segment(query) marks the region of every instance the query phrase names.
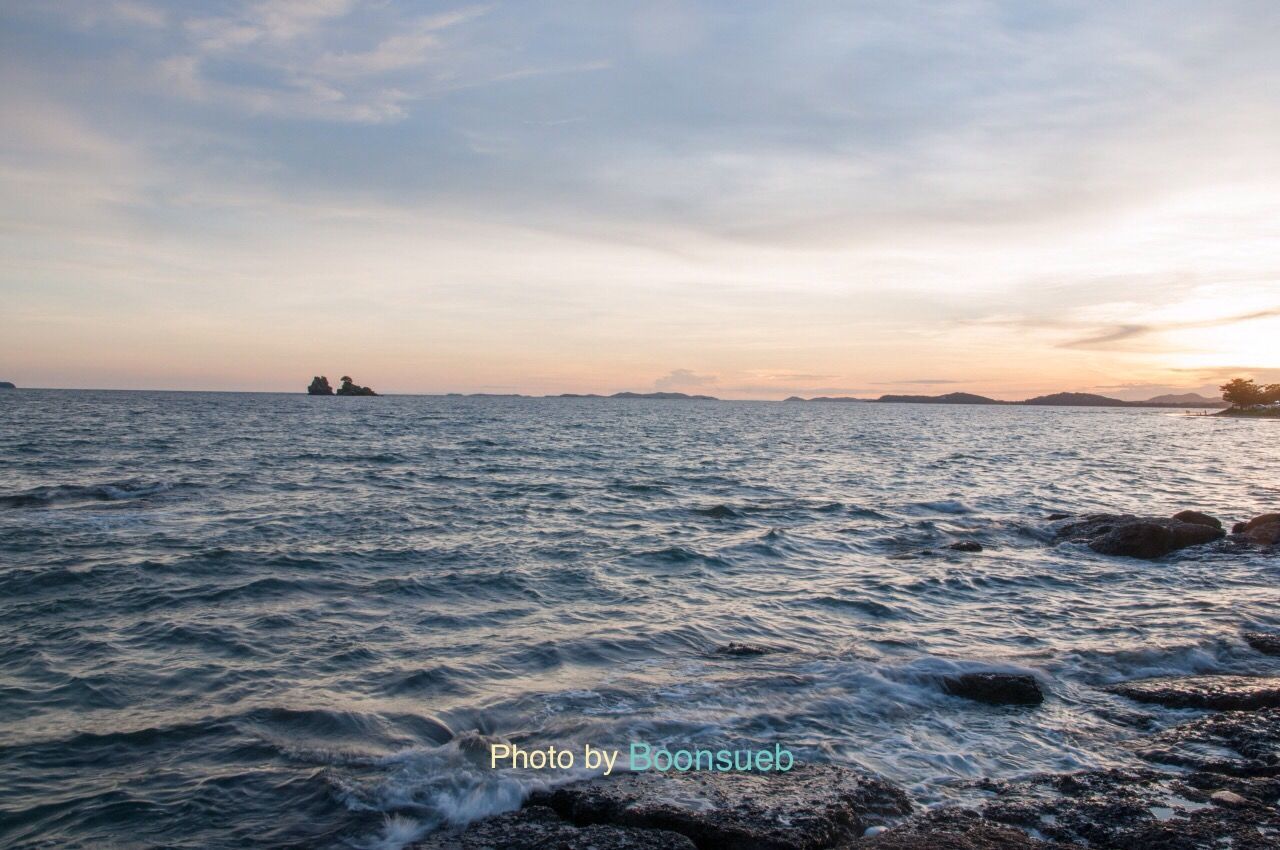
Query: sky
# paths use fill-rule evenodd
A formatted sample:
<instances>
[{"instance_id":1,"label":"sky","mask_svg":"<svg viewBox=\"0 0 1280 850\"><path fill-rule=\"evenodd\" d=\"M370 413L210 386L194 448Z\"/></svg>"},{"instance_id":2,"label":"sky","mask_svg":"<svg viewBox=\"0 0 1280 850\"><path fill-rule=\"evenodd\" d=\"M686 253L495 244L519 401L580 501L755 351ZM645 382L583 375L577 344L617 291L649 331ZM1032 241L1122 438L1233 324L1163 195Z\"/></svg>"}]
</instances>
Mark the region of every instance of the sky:
<instances>
[{"instance_id":1,"label":"sky","mask_svg":"<svg viewBox=\"0 0 1280 850\"><path fill-rule=\"evenodd\" d=\"M1044 2L574 2L457 3L326 0L163 2L144 0L0 0L0 378L20 386L301 391L314 375L349 375L384 392L595 392L671 390L738 398L969 391L1008 399L1067 389L1131 398L1212 388L1233 375L1280 381L1280 5L1274 1Z\"/></svg>"}]
</instances>

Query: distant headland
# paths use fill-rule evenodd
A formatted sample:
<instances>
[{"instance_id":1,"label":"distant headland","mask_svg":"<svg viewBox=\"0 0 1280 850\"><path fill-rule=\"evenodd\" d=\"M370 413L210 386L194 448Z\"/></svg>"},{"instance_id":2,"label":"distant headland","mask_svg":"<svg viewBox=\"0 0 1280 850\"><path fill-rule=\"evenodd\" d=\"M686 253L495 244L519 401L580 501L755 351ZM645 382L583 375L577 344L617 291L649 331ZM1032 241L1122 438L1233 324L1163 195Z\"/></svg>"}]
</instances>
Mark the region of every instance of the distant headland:
<instances>
[{"instance_id":1,"label":"distant headland","mask_svg":"<svg viewBox=\"0 0 1280 850\"><path fill-rule=\"evenodd\" d=\"M16 385L12 382L4 381L0 381L0 389L16 389Z\"/></svg>"},{"instance_id":2,"label":"distant headland","mask_svg":"<svg viewBox=\"0 0 1280 850\"><path fill-rule=\"evenodd\" d=\"M1280 418L1280 384L1259 385L1252 380L1237 378L1221 386L1224 401L1231 406L1216 415L1253 418Z\"/></svg>"},{"instance_id":3,"label":"distant headland","mask_svg":"<svg viewBox=\"0 0 1280 850\"><path fill-rule=\"evenodd\" d=\"M789 397L786 402L872 403L957 404L981 405L1109 407L1223 408L1229 406L1227 402L1192 393L1176 395L1163 395L1140 401L1127 401L1090 393L1063 392L1040 396L1020 401L1004 401L970 393L955 392L941 395L883 395L877 398L837 397L822 396L806 399L796 396Z\"/></svg>"}]
</instances>

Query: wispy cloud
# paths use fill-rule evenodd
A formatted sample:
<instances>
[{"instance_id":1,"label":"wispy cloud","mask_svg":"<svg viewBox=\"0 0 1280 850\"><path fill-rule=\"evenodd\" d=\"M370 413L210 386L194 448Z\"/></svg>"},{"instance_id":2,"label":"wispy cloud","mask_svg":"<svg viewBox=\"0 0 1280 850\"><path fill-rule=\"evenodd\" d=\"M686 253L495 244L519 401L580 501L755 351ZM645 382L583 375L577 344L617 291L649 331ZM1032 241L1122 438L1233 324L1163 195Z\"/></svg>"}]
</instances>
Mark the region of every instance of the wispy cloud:
<instances>
[{"instance_id":1,"label":"wispy cloud","mask_svg":"<svg viewBox=\"0 0 1280 850\"><path fill-rule=\"evenodd\" d=\"M1145 336L1173 331L1221 327L1259 320L1280 317L1280 307L1243 314L1191 321L1144 324L1124 324L1081 338L1059 343L1060 348L1089 349L1104 349L1113 347L1113 344Z\"/></svg>"},{"instance_id":2,"label":"wispy cloud","mask_svg":"<svg viewBox=\"0 0 1280 850\"><path fill-rule=\"evenodd\" d=\"M674 369L666 375L655 380L653 384L656 390L667 391L688 388L706 387L716 384L719 376L698 374L691 370L685 369Z\"/></svg>"}]
</instances>

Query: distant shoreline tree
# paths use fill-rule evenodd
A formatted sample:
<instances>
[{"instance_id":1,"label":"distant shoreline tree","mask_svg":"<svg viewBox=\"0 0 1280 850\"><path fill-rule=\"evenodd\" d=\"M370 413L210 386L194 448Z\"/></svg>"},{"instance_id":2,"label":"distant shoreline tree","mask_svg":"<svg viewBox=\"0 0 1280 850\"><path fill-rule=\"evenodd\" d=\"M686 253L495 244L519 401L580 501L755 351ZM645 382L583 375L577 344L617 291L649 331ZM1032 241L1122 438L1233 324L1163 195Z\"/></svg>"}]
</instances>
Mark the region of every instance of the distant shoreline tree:
<instances>
[{"instance_id":1,"label":"distant shoreline tree","mask_svg":"<svg viewBox=\"0 0 1280 850\"><path fill-rule=\"evenodd\" d=\"M1280 384L1260 385L1250 379L1236 378L1220 386L1224 401L1230 403L1233 408L1249 408L1257 405L1280 402Z\"/></svg>"}]
</instances>

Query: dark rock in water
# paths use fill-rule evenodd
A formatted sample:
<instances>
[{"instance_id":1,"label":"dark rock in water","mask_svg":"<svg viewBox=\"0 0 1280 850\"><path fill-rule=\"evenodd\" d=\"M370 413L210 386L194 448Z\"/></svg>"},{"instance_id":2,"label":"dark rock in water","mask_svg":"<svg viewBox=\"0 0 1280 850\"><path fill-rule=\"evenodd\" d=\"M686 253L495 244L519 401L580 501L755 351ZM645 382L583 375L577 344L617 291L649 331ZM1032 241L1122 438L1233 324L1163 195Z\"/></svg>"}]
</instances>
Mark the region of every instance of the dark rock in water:
<instances>
[{"instance_id":1,"label":"dark rock in water","mask_svg":"<svg viewBox=\"0 0 1280 850\"><path fill-rule=\"evenodd\" d=\"M371 388L354 384L352 380L348 375L341 378L341 384L337 390L335 395L348 396L374 396L379 395Z\"/></svg>"},{"instance_id":2,"label":"dark rock in water","mask_svg":"<svg viewBox=\"0 0 1280 850\"><path fill-rule=\"evenodd\" d=\"M1247 632L1242 636L1248 644L1257 651L1267 655L1280 656L1280 633L1258 632Z\"/></svg>"},{"instance_id":3,"label":"dark rock in water","mask_svg":"<svg viewBox=\"0 0 1280 850\"><path fill-rule=\"evenodd\" d=\"M1172 519L1187 523L1197 524L1219 529L1223 528L1222 522L1218 519L1202 512L1191 510L1185 510L1173 515Z\"/></svg>"},{"instance_id":4,"label":"dark rock in water","mask_svg":"<svg viewBox=\"0 0 1280 850\"><path fill-rule=\"evenodd\" d=\"M1037 705L1043 702L1044 696L1036 679L1032 675L995 672L973 672L943 678L943 690L948 694L990 704L1005 705Z\"/></svg>"},{"instance_id":5,"label":"dark rock in water","mask_svg":"<svg viewBox=\"0 0 1280 850\"><path fill-rule=\"evenodd\" d=\"M1276 524L1280 524L1280 513L1269 513L1257 516L1248 521L1235 524L1232 529L1233 533L1239 534L1247 532L1261 526Z\"/></svg>"},{"instance_id":6,"label":"dark rock in water","mask_svg":"<svg viewBox=\"0 0 1280 850\"><path fill-rule=\"evenodd\" d=\"M334 392L328 381L327 377L323 376L315 376L306 391L310 395L333 395Z\"/></svg>"},{"instance_id":7,"label":"dark rock in water","mask_svg":"<svg viewBox=\"0 0 1280 850\"><path fill-rule=\"evenodd\" d=\"M1280 521L1248 527L1242 534L1250 543L1261 546L1273 546L1280 543Z\"/></svg>"},{"instance_id":8,"label":"dark rock in water","mask_svg":"<svg viewBox=\"0 0 1280 850\"><path fill-rule=\"evenodd\" d=\"M861 834L870 826L910 812L911 804L903 790L885 781L834 765L801 765L786 773L632 773L596 779L533 795L531 803L549 806L565 819L579 825L594 824L669 830L690 838L699 848L752 848L756 850L806 850L826 847Z\"/></svg>"},{"instance_id":9,"label":"dark rock in water","mask_svg":"<svg viewBox=\"0 0 1280 850\"><path fill-rule=\"evenodd\" d=\"M480 822L459 833L434 835L412 846L417 850L570 850L695 850L695 846L687 837L664 830L595 825L579 828L561 819L551 810L544 807L533 806L520 811L497 816Z\"/></svg>"},{"instance_id":10,"label":"dark rock in water","mask_svg":"<svg viewBox=\"0 0 1280 850\"><path fill-rule=\"evenodd\" d=\"M732 642L716 648L715 654L736 657L751 657L760 656L777 652L775 648L761 645L736 642Z\"/></svg>"},{"instance_id":11,"label":"dark rock in water","mask_svg":"<svg viewBox=\"0 0 1280 850\"><path fill-rule=\"evenodd\" d=\"M1128 682L1110 687L1112 692L1140 702L1153 703L1175 708L1189 708L1234 711L1246 711L1280 707L1280 677L1259 677L1216 675L1182 677L1163 677Z\"/></svg>"},{"instance_id":12,"label":"dark rock in water","mask_svg":"<svg viewBox=\"0 0 1280 850\"><path fill-rule=\"evenodd\" d=\"M983 551L983 546L976 541L968 540L954 542L948 546L950 550L962 552L979 552Z\"/></svg>"},{"instance_id":13,"label":"dark rock in water","mask_svg":"<svg viewBox=\"0 0 1280 850\"><path fill-rule=\"evenodd\" d=\"M707 517L720 519L737 518L741 516L739 512L732 508L726 505L721 504L705 508L695 508L693 512Z\"/></svg>"},{"instance_id":14,"label":"dark rock in water","mask_svg":"<svg viewBox=\"0 0 1280 850\"><path fill-rule=\"evenodd\" d=\"M6 381L0 381L0 389L16 389L16 385L14 383Z\"/></svg>"},{"instance_id":15,"label":"dark rock in water","mask_svg":"<svg viewBox=\"0 0 1280 850\"><path fill-rule=\"evenodd\" d=\"M1047 516L1048 521L1057 521L1070 518L1072 515L1065 513L1052 513Z\"/></svg>"},{"instance_id":16,"label":"dark rock in water","mask_svg":"<svg viewBox=\"0 0 1280 850\"><path fill-rule=\"evenodd\" d=\"M1225 536L1225 532L1219 527L1198 522L1187 522L1174 518L1144 517L1125 515L1095 514L1057 529L1057 538L1085 542L1092 549L1102 554L1126 556L1144 559L1154 559L1190 546L1211 542Z\"/></svg>"}]
</instances>

